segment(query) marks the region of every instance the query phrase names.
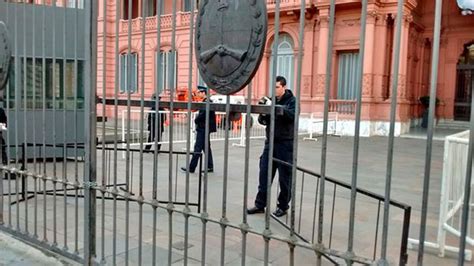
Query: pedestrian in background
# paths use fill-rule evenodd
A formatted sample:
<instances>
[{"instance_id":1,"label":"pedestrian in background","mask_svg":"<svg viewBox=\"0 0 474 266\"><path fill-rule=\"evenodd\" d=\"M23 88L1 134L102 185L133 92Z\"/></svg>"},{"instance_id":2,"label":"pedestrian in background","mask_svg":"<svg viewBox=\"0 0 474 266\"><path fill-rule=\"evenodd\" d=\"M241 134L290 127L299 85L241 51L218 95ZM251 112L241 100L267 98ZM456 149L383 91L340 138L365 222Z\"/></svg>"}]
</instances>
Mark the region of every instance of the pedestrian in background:
<instances>
[{"instance_id":1,"label":"pedestrian in background","mask_svg":"<svg viewBox=\"0 0 474 266\"><path fill-rule=\"evenodd\" d=\"M154 142L156 139L157 144L156 149L159 151L161 148L161 144L159 143L162 139L162 135L164 131L164 123L166 119L166 115L159 111L164 111L164 108L160 107L159 106L158 115L159 113L158 120L158 131L155 125L156 121L156 116L157 112L155 112L156 108L155 102L149 111L151 111L148 116L147 120L148 124L148 129L149 133L147 142L150 143ZM145 150L150 150L152 145L153 144L148 144L145 146ZM157 95L153 94L151 99L154 101L156 100L156 96ZM158 101L160 101L162 96L158 96Z\"/></svg>"},{"instance_id":2,"label":"pedestrian in background","mask_svg":"<svg viewBox=\"0 0 474 266\"><path fill-rule=\"evenodd\" d=\"M185 171L189 171L190 173L194 173L199 161L200 155L201 152L205 152L206 125L206 110L199 110L198 114L195 119L194 122L196 126L196 136L194 148L194 153L191 159L190 163L188 167L181 167L181 170ZM210 110L208 118L209 119L208 142L207 148L208 146L207 162L208 172L213 172L214 170L213 160L211 147L210 142L210 134L217 131L216 124L216 116L214 111ZM208 88L203 86L199 86L196 94L197 98L203 102L207 102L207 94Z\"/></svg>"}]
</instances>

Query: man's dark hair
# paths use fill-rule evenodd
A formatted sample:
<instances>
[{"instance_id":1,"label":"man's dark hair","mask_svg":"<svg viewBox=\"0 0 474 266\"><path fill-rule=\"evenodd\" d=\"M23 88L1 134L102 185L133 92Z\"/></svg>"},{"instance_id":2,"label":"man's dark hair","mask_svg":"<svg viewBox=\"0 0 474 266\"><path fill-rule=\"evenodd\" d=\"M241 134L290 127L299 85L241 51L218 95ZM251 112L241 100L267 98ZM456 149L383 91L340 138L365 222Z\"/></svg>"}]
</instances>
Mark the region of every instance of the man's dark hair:
<instances>
[{"instance_id":1,"label":"man's dark hair","mask_svg":"<svg viewBox=\"0 0 474 266\"><path fill-rule=\"evenodd\" d=\"M287 82L285 78L282 76L277 76L276 78L276 82L280 82L280 83L283 87L286 86Z\"/></svg>"}]
</instances>

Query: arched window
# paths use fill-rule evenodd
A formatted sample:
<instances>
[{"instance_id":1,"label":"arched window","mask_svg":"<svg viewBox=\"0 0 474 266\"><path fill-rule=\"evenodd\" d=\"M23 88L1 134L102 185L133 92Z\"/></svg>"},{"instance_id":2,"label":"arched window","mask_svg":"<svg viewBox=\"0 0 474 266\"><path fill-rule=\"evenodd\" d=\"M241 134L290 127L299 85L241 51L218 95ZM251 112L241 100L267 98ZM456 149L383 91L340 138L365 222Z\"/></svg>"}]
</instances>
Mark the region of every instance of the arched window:
<instances>
[{"instance_id":1,"label":"arched window","mask_svg":"<svg viewBox=\"0 0 474 266\"><path fill-rule=\"evenodd\" d=\"M290 35L285 33L279 35L279 42L277 48L278 49L277 56L277 66L276 75L282 76L286 78L287 82L287 89L293 89L294 85L294 75L295 77L294 68L294 54L293 50L294 44L292 39ZM272 57L270 57L270 78L272 74L273 64L273 50L272 52Z\"/></svg>"},{"instance_id":2,"label":"arched window","mask_svg":"<svg viewBox=\"0 0 474 266\"><path fill-rule=\"evenodd\" d=\"M120 80L120 92L123 93L127 92L129 93L133 93L137 91L138 63L138 57L137 53L122 53L119 60L120 68L119 74Z\"/></svg>"}]
</instances>

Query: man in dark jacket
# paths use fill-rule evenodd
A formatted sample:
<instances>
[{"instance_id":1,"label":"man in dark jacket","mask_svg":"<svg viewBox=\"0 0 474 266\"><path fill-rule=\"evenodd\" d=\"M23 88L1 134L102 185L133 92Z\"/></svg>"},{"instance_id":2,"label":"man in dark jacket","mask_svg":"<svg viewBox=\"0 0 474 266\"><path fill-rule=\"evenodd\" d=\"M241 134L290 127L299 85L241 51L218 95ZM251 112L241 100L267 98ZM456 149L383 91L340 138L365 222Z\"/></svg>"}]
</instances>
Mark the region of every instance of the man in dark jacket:
<instances>
[{"instance_id":1,"label":"man in dark jacket","mask_svg":"<svg viewBox=\"0 0 474 266\"><path fill-rule=\"evenodd\" d=\"M194 173L199 161L199 153L205 152L206 122L206 110L199 110L198 114L194 121L196 125L196 138L194 148L194 153L191 160L189 167L181 167L181 170L185 171L189 171L190 173ZM208 149L207 164L208 168L208 172L213 172L214 169L213 164L213 160L211 148L210 143L210 133L217 132L216 123L216 117L214 111L209 111ZM207 88L203 86L198 86L197 96L205 102L207 98Z\"/></svg>"},{"instance_id":2,"label":"man in dark jacket","mask_svg":"<svg viewBox=\"0 0 474 266\"><path fill-rule=\"evenodd\" d=\"M294 127L296 99L291 91L286 89L286 78L277 75L275 92L276 100L276 105L282 105L284 110L283 114L275 116L275 121L274 144L273 157L291 164L293 159ZM270 115L260 115L258 119L259 123L266 126L266 138L263 152L260 158L260 162L259 185L254 207L247 210L248 214L264 213L266 205L267 195L268 165L269 159ZM272 183L277 169L279 173L279 178L280 192L278 196L277 208L273 214L278 217L284 216L289 208L289 204L291 197L291 189L292 167L274 161L272 169ZM264 104L262 101L260 104Z\"/></svg>"},{"instance_id":3,"label":"man in dark jacket","mask_svg":"<svg viewBox=\"0 0 474 266\"><path fill-rule=\"evenodd\" d=\"M166 119L166 115L163 113L157 112L159 113L158 120L158 132L156 132L156 128L155 124L156 120L156 107L157 106L153 105L150 110L151 111L148 116L147 120L148 124L148 129L149 133L147 142L150 143L155 141L160 142L162 138L162 135L164 131L164 123ZM152 145L150 144L145 145L145 150L150 150ZM158 143L156 149L159 151L161 147L161 143ZM153 94L152 99L153 100L157 99L156 98L155 94ZM159 107L159 111L164 111L163 107ZM162 97L158 96L158 101L160 101Z\"/></svg>"}]
</instances>

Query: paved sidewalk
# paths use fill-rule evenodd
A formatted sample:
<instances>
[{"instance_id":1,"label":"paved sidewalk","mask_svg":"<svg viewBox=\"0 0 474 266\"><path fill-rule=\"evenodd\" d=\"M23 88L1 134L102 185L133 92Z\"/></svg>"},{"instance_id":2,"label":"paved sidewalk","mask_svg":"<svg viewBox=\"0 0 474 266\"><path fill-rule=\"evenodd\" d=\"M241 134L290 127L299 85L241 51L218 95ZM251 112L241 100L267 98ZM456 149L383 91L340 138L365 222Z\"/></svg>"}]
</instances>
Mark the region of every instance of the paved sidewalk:
<instances>
[{"instance_id":1,"label":"paved sidewalk","mask_svg":"<svg viewBox=\"0 0 474 266\"><path fill-rule=\"evenodd\" d=\"M412 212L409 237L418 239L426 140L420 139L398 138L395 141L392 180L392 199L412 206ZM388 138L384 137L360 138L360 148L357 186L381 195L384 195ZM227 216L233 223L240 223L242 218L244 178L243 174L245 149L229 145L229 162L227 200ZM64 221L63 212L67 209L67 243L58 240L59 247L68 246L69 250L77 249L82 252L82 244L76 247L74 241L74 210L76 205L73 198L63 199L59 196L55 202L51 194L44 202L42 196L37 198L39 213L46 209L48 239L53 239L53 221L62 226ZM352 173L353 137L329 137L328 142L327 165L327 175L341 181L350 183ZM441 177L442 173L444 141L434 141L433 147L429 204L428 209L427 241L435 241L438 223ZM212 146L214 158L215 172L208 176L208 212L213 217L220 218L222 206L223 184L224 146L223 142L213 142ZM98 234L98 258L106 260L108 264L112 263L112 240L113 231L111 226L113 222L112 201L105 201L104 206L98 199L98 228L102 227L101 208L104 207L105 242L104 253L99 249L103 240ZM304 141L300 137L298 153L298 165L318 173L320 172L321 151L321 141ZM263 140L252 140L250 147L248 195L247 202L253 204L258 182L258 162L263 146ZM208 265L220 265L221 227L209 223L207 234L207 254L206 261ZM176 265L183 265L184 248L182 243L184 232L184 220L182 215L176 213L173 217L173 235L172 262ZM190 245L188 249L189 264L200 263L201 253L202 223L197 219L191 219L189 226ZM158 209L157 251L160 261L167 262L168 250L168 213L162 209ZM335 232L340 239L334 239L345 247L348 211L347 207L347 190L342 194L338 194L338 202L344 203L336 207ZM228 229L226 241L226 264L231 265L240 265L241 256L241 231ZM132 264L137 262L138 242L138 204L130 203L129 259ZM117 264L124 264L125 254L125 206L123 202L117 202ZM356 229L361 234L373 232L375 215L363 211L370 206L365 198L360 197L355 208L363 213L358 218ZM152 247L152 208L145 206L143 216L143 238L144 262L150 262L150 251ZM261 236L249 235L247 257L248 265L263 265L263 242ZM158 176L159 174L158 197L165 200L168 198L168 168L169 158L168 154L160 154ZM144 167L143 177L145 198L149 200L152 189L153 163L151 154L146 154L143 161ZM288 265L288 244L275 242L271 250L271 265ZM388 251L392 261L398 261L397 250L400 220L399 212L392 217L389 237L394 248ZM456 260L448 258L440 258L435 255L425 254L425 265L456 265ZM298 265L314 265L314 253L302 251L296 254ZM251 215L248 223L257 230L264 229L264 217L260 215ZM177 172L179 181L173 192L177 190L178 200L184 200L184 173ZM124 168L125 160L119 152L118 165L118 183L124 183ZM191 201L196 201L197 175L192 174L190 184ZM314 186L304 187L305 195L313 197L307 199L306 206L314 205ZM79 236L82 236L82 225L83 202L79 199L78 208ZM364 249L369 238L356 236L354 245L358 249ZM133 168L133 191L138 192L139 177L138 168ZM271 224L273 233L284 235L288 232L272 220ZM98 150L98 182L102 181L102 152ZM74 162L68 162L67 167L69 181L74 178ZM409 251L409 265L416 265L416 251ZM173 162L173 173L184 164L184 157L180 157L178 162ZM303 223L307 224L312 221L312 210L303 215ZM40 216L38 221L39 239L43 238L41 230L45 224ZM35 202L31 199L28 203L31 222ZM60 225L57 239L62 240L65 233ZM15 208L12 208L11 223L15 227ZM57 221L53 219L53 206L57 206ZM58 177L61 177L61 162L57 162ZM135 167L139 165L137 154L132 160ZM456 245L456 238L447 239L451 245ZM184 145L175 145L174 150L181 151ZM107 173L108 184L115 178ZM10 222L10 216L5 214L5 223ZM48 163L48 173L52 168L52 163ZM32 189L34 183L29 183L28 188ZM113 169L113 165L107 165L108 170ZM7 200L3 209L7 211ZM169 149L165 144L162 149ZM35 169L30 164L28 169ZM329 228L329 224L325 224L325 228ZM333 195L328 193L329 199Z\"/></svg>"},{"instance_id":2,"label":"paved sidewalk","mask_svg":"<svg viewBox=\"0 0 474 266\"><path fill-rule=\"evenodd\" d=\"M48 266L53 266L72 265L72 264L63 260L58 259L58 258L45 253L38 249L32 246L26 244L21 241L14 238L0 231L0 265L6 265L10 266L17 265L25 265Z\"/></svg>"}]
</instances>

